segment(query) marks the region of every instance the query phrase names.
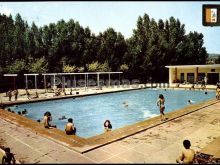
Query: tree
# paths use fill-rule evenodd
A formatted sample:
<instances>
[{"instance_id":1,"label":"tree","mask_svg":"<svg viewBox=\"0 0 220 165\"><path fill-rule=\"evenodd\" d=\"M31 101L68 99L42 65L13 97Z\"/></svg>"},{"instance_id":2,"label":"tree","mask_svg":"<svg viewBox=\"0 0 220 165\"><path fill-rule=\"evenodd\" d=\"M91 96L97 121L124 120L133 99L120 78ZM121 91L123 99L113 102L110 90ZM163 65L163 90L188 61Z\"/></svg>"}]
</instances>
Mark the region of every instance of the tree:
<instances>
[{"instance_id":1,"label":"tree","mask_svg":"<svg viewBox=\"0 0 220 165\"><path fill-rule=\"evenodd\" d=\"M26 72L26 65L25 60L20 60L16 59L12 64L6 67L6 73L10 73L13 74L14 73L15 74L20 73L24 73L25 70Z\"/></svg>"},{"instance_id":2,"label":"tree","mask_svg":"<svg viewBox=\"0 0 220 165\"><path fill-rule=\"evenodd\" d=\"M72 73L76 71L77 69L75 65L74 66L68 65L64 65L63 68L63 72L68 73Z\"/></svg>"},{"instance_id":3,"label":"tree","mask_svg":"<svg viewBox=\"0 0 220 165\"><path fill-rule=\"evenodd\" d=\"M7 16L3 14L2 16L0 13L0 60L0 67L4 68L12 63L14 59L14 36L15 38L14 33L15 28L14 26L14 22L11 15L8 18Z\"/></svg>"},{"instance_id":4,"label":"tree","mask_svg":"<svg viewBox=\"0 0 220 165\"><path fill-rule=\"evenodd\" d=\"M166 20L159 19L157 23L154 18L150 18L148 14L144 13L144 15L138 17L136 26L133 30L132 36L126 39L121 33L110 27L96 35L92 33L89 27L82 27L80 23L71 19L67 23L62 19L54 23L50 23L39 28L33 21L30 27L24 19L18 13L13 21L12 15L8 16L0 13L0 73L8 72L13 73L23 73L27 71L40 73L47 72L80 72L95 71L99 72L106 71L123 71L129 79L137 78L145 83L151 77L156 81L167 81L168 69L164 66L169 65L205 64L207 60L208 56L204 43L204 38L202 33L196 32L191 32L185 35L185 25L181 23L178 18L171 17Z\"/></svg>"},{"instance_id":5,"label":"tree","mask_svg":"<svg viewBox=\"0 0 220 165\"><path fill-rule=\"evenodd\" d=\"M34 63L31 63L29 67L29 71L33 73L42 73L40 74L45 73L48 71L48 63L43 56L42 58L36 59L32 62Z\"/></svg>"},{"instance_id":6,"label":"tree","mask_svg":"<svg viewBox=\"0 0 220 165\"><path fill-rule=\"evenodd\" d=\"M127 72L129 68L127 64L122 64L120 67L120 71L125 72Z\"/></svg>"},{"instance_id":7,"label":"tree","mask_svg":"<svg viewBox=\"0 0 220 165\"><path fill-rule=\"evenodd\" d=\"M105 63L100 63L97 61L95 62L94 62L90 64L87 65L88 69L88 71L93 72L104 72L111 71L111 70L108 63L107 64L107 60Z\"/></svg>"},{"instance_id":8,"label":"tree","mask_svg":"<svg viewBox=\"0 0 220 165\"><path fill-rule=\"evenodd\" d=\"M15 41L14 45L15 49L14 48L14 53L15 59L22 59L26 58L27 46L27 40L26 38L28 26L26 22L23 21L20 15L21 14L17 14L15 17L15 27L14 34L15 38L14 43Z\"/></svg>"},{"instance_id":9,"label":"tree","mask_svg":"<svg viewBox=\"0 0 220 165\"><path fill-rule=\"evenodd\" d=\"M117 33L113 28L108 28L107 30L102 33L101 32L98 36L98 39L100 44L99 49L97 53L97 56L98 62L103 63L107 62L112 70L119 70L119 67L121 62L124 55L127 50L127 45L125 41L124 37L121 33Z\"/></svg>"},{"instance_id":10,"label":"tree","mask_svg":"<svg viewBox=\"0 0 220 165\"><path fill-rule=\"evenodd\" d=\"M85 69L83 68L85 67L77 67L78 72L82 73L82 71L83 73Z\"/></svg>"},{"instance_id":11,"label":"tree","mask_svg":"<svg viewBox=\"0 0 220 165\"><path fill-rule=\"evenodd\" d=\"M90 72L96 72L98 69L100 65L97 60L96 62L94 62L90 64L87 65L87 70Z\"/></svg>"}]
</instances>

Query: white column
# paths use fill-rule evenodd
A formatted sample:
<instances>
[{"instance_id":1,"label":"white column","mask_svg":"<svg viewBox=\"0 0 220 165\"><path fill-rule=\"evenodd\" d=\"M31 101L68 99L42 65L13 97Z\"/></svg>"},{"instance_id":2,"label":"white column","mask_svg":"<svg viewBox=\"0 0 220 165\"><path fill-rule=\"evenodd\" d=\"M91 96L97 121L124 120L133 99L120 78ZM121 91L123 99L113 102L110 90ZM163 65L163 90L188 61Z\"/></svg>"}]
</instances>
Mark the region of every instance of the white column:
<instances>
[{"instance_id":1,"label":"white column","mask_svg":"<svg viewBox=\"0 0 220 165\"><path fill-rule=\"evenodd\" d=\"M109 74L109 84L108 84L110 88L110 72Z\"/></svg>"},{"instance_id":2,"label":"white column","mask_svg":"<svg viewBox=\"0 0 220 165\"><path fill-rule=\"evenodd\" d=\"M97 84L99 88L99 73L97 73Z\"/></svg>"},{"instance_id":3,"label":"white column","mask_svg":"<svg viewBox=\"0 0 220 165\"><path fill-rule=\"evenodd\" d=\"M46 89L46 78L44 74L44 82L45 94L47 92Z\"/></svg>"},{"instance_id":4,"label":"white column","mask_svg":"<svg viewBox=\"0 0 220 165\"><path fill-rule=\"evenodd\" d=\"M28 84L27 79L27 75L25 75L26 77L26 87L28 90Z\"/></svg>"},{"instance_id":5,"label":"white column","mask_svg":"<svg viewBox=\"0 0 220 165\"><path fill-rule=\"evenodd\" d=\"M36 76L38 75L35 75L35 89L37 89L37 79Z\"/></svg>"},{"instance_id":6,"label":"white column","mask_svg":"<svg viewBox=\"0 0 220 165\"><path fill-rule=\"evenodd\" d=\"M62 79L62 88L65 89L65 76L63 76Z\"/></svg>"},{"instance_id":7,"label":"white column","mask_svg":"<svg viewBox=\"0 0 220 165\"><path fill-rule=\"evenodd\" d=\"M120 85L120 72L119 74L119 87Z\"/></svg>"},{"instance_id":8,"label":"white column","mask_svg":"<svg viewBox=\"0 0 220 165\"><path fill-rule=\"evenodd\" d=\"M87 88L89 85L88 74L87 75Z\"/></svg>"},{"instance_id":9,"label":"white column","mask_svg":"<svg viewBox=\"0 0 220 165\"><path fill-rule=\"evenodd\" d=\"M86 82L87 84L86 77L86 73L85 76L85 91L86 89Z\"/></svg>"},{"instance_id":10,"label":"white column","mask_svg":"<svg viewBox=\"0 0 220 165\"><path fill-rule=\"evenodd\" d=\"M54 90L55 88L55 73L54 75Z\"/></svg>"},{"instance_id":11,"label":"white column","mask_svg":"<svg viewBox=\"0 0 220 165\"><path fill-rule=\"evenodd\" d=\"M76 91L76 84L75 73L74 75L74 87Z\"/></svg>"},{"instance_id":12,"label":"white column","mask_svg":"<svg viewBox=\"0 0 220 165\"><path fill-rule=\"evenodd\" d=\"M172 68L169 68L169 84L172 84Z\"/></svg>"}]
</instances>

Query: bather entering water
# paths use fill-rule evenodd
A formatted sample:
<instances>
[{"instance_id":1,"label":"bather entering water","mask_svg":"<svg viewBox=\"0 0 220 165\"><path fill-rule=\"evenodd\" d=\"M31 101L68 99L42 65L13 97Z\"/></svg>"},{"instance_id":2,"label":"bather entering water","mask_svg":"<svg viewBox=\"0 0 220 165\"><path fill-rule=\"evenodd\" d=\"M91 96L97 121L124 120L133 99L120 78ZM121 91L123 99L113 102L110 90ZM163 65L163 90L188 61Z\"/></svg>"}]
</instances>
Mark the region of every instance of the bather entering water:
<instances>
[{"instance_id":1,"label":"bather entering water","mask_svg":"<svg viewBox=\"0 0 220 165\"><path fill-rule=\"evenodd\" d=\"M106 120L104 123L105 132L111 131L112 127L110 120Z\"/></svg>"},{"instance_id":2,"label":"bather entering water","mask_svg":"<svg viewBox=\"0 0 220 165\"><path fill-rule=\"evenodd\" d=\"M67 135L75 135L76 131L76 127L74 125L73 120L74 119L70 118L69 117L68 122L65 127L65 131Z\"/></svg>"},{"instance_id":3,"label":"bather entering water","mask_svg":"<svg viewBox=\"0 0 220 165\"><path fill-rule=\"evenodd\" d=\"M56 125L54 125L50 124L50 121L52 121L52 117L51 113L47 111L47 112L44 113L43 124L44 122L44 127L47 128L56 128Z\"/></svg>"}]
</instances>

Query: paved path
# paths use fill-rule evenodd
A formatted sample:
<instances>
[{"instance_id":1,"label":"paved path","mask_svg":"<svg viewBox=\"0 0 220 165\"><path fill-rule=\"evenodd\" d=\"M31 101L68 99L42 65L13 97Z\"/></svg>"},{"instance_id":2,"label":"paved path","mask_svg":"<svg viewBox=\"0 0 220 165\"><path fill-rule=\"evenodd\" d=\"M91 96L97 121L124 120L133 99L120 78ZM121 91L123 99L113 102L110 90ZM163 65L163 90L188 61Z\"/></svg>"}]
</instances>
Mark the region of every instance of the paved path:
<instances>
[{"instance_id":1,"label":"paved path","mask_svg":"<svg viewBox=\"0 0 220 165\"><path fill-rule=\"evenodd\" d=\"M99 148L83 154L78 153L64 146L31 131L8 122L0 118L0 145L11 147L12 152L15 153L15 157L25 163L175 163L176 158L182 149L182 141L185 139L190 139L193 149L199 151L210 144L214 146L211 142L220 136L220 102L195 112L181 117L132 136ZM217 147L216 153L220 153ZM209 153L209 150L205 151Z\"/></svg>"}]
</instances>

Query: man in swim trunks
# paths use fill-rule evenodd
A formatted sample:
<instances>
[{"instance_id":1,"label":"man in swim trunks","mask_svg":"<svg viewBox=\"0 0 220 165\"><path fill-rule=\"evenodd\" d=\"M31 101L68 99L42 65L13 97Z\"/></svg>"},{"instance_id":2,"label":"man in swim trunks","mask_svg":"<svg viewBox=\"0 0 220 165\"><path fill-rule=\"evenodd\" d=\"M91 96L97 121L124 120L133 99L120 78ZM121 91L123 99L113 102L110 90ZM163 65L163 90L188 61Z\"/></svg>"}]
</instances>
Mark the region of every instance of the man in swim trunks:
<instances>
[{"instance_id":1,"label":"man in swim trunks","mask_svg":"<svg viewBox=\"0 0 220 165\"><path fill-rule=\"evenodd\" d=\"M17 101L18 94L18 90L16 88L14 91L15 101Z\"/></svg>"},{"instance_id":2,"label":"man in swim trunks","mask_svg":"<svg viewBox=\"0 0 220 165\"><path fill-rule=\"evenodd\" d=\"M66 123L65 131L67 135L75 135L76 131L76 128L74 126L73 119L71 118L69 118L68 121L67 125Z\"/></svg>"},{"instance_id":3,"label":"man in swim trunks","mask_svg":"<svg viewBox=\"0 0 220 165\"><path fill-rule=\"evenodd\" d=\"M190 149L191 144L189 140L184 140L183 143L183 145L185 149L184 149L176 160L177 163L182 164L193 164L191 163L195 162L195 151L192 149Z\"/></svg>"},{"instance_id":4,"label":"man in swim trunks","mask_svg":"<svg viewBox=\"0 0 220 165\"><path fill-rule=\"evenodd\" d=\"M9 101L11 101L12 95L12 93L11 88L8 92Z\"/></svg>"},{"instance_id":5,"label":"man in swim trunks","mask_svg":"<svg viewBox=\"0 0 220 165\"><path fill-rule=\"evenodd\" d=\"M10 148L5 148L5 153L3 157L2 158L2 164L15 164L16 161L13 153L10 152Z\"/></svg>"}]
</instances>

